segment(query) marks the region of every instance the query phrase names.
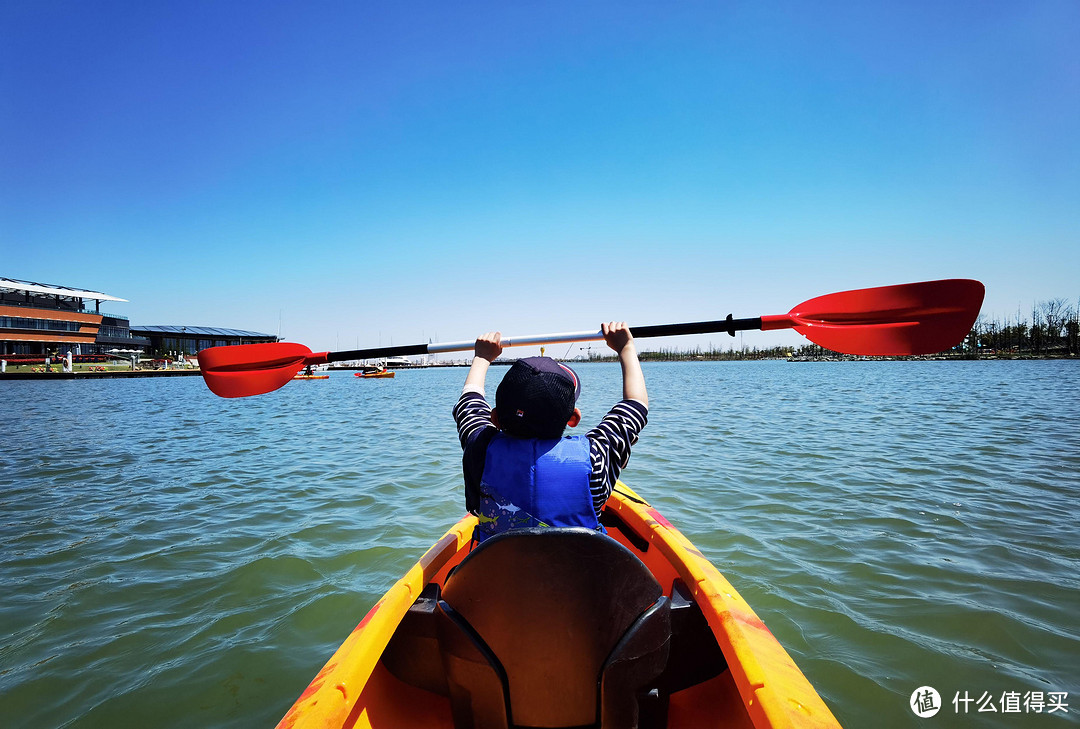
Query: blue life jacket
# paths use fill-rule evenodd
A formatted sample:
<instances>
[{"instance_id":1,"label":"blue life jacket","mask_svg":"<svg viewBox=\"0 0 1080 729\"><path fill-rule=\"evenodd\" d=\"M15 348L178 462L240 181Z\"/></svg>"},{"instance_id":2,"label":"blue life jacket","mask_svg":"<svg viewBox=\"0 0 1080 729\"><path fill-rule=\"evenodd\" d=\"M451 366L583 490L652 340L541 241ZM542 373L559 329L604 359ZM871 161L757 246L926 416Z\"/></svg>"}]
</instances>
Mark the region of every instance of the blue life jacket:
<instances>
[{"instance_id":1,"label":"blue life jacket","mask_svg":"<svg viewBox=\"0 0 1080 729\"><path fill-rule=\"evenodd\" d=\"M480 489L481 497L477 513L480 522L474 530L474 538L477 542L512 528L545 526L601 528L593 506L589 480L592 468L589 442L586 436L570 436L557 439L529 439L506 436L500 432L493 436L487 448Z\"/></svg>"}]
</instances>

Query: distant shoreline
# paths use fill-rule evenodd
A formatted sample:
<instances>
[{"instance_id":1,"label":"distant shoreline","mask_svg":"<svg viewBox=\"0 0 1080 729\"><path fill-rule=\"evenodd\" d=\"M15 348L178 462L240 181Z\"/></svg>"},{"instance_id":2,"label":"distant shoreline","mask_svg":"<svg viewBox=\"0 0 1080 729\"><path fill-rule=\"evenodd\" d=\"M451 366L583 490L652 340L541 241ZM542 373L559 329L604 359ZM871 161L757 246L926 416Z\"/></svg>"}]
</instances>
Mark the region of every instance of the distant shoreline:
<instances>
[{"instance_id":1,"label":"distant shoreline","mask_svg":"<svg viewBox=\"0 0 1080 729\"><path fill-rule=\"evenodd\" d=\"M1080 355L1035 355L1029 354L1007 355L998 354L981 356L959 355L883 356L858 357L849 355L820 356L766 357L744 356L711 357L702 355L694 356L654 358L642 357L642 363L655 362L739 362L784 361L796 363L817 362L862 362L903 361L931 362L936 361L1016 361L1049 360L1080 361ZM59 380L89 380L197 376L202 375L199 369L172 369L168 370L120 370L101 372L13 372L0 373L0 380L27 380L36 381ZM438 364L402 366L389 368L395 370L416 370L469 367L469 363L440 363ZM617 363L616 357L584 360L565 360L571 363ZM357 367L330 367L328 371L351 371L361 369ZM492 365L511 365L514 359L495 360Z\"/></svg>"},{"instance_id":2,"label":"distant shoreline","mask_svg":"<svg viewBox=\"0 0 1080 729\"><path fill-rule=\"evenodd\" d=\"M801 355L782 357L750 354L745 356L739 355L711 356L707 355L659 356L650 357L648 352L643 352L639 358L642 363L659 362L745 362L768 361L805 362L860 362L883 361L956 361L1025 360L1069 360L1080 361L1079 355L1052 354L1018 354L1008 355L1002 354L974 356L966 354L907 355L889 356L859 356L838 354L805 356ZM455 367L470 367L468 362L453 362L424 365L394 366L387 368L393 370L410 370ZM594 357L586 360L576 359L559 360L572 364L615 363L619 360L615 357ZM516 358L495 359L492 366L511 365ZM350 371L363 368L351 367L337 367L331 366L328 371Z\"/></svg>"},{"instance_id":3,"label":"distant shoreline","mask_svg":"<svg viewBox=\"0 0 1080 729\"><path fill-rule=\"evenodd\" d=\"M12 372L0 373L0 381L7 380L33 380L37 381L52 380L77 380L122 379L154 377L166 377L197 376L202 374L198 369L174 369L172 370L120 370L100 372Z\"/></svg>"},{"instance_id":4,"label":"distant shoreline","mask_svg":"<svg viewBox=\"0 0 1080 729\"><path fill-rule=\"evenodd\" d=\"M678 354L643 352L640 357L640 362L699 362L722 361L777 361L800 362L848 362L871 361L972 361L995 360L1080 360L1080 355L1051 353L1036 354L1030 353L1001 353L977 355L968 353L942 353L927 355L862 356L825 352L820 354L780 356L770 353L754 353ZM617 362L617 357L595 357L588 360L578 360L588 362Z\"/></svg>"}]
</instances>

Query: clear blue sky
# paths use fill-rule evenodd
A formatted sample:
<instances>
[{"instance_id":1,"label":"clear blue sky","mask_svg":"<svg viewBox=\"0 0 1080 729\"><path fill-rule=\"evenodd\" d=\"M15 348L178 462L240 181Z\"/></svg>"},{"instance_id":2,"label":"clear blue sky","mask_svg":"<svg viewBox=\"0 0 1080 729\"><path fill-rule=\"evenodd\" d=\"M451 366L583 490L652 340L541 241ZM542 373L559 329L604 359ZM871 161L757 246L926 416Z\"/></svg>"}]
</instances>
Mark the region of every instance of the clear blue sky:
<instances>
[{"instance_id":1,"label":"clear blue sky","mask_svg":"<svg viewBox=\"0 0 1080 729\"><path fill-rule=\"evenodd\" d=\"M594 328L611 317L646 324L783 313L800 301L831 291L944 277L976 277L988 285L984 314L1005 316L1048 298L1080 299L1080 2L727 3L593 2L463 3L65 2L6 0L0 4L0 276L91 288L131 300L112 307L138 324L210 325L278 333L317 349L469 339L487 328L522 334ZM746 344L802 341L784 333L747 336Z\"/></svg>"}]
</instances>

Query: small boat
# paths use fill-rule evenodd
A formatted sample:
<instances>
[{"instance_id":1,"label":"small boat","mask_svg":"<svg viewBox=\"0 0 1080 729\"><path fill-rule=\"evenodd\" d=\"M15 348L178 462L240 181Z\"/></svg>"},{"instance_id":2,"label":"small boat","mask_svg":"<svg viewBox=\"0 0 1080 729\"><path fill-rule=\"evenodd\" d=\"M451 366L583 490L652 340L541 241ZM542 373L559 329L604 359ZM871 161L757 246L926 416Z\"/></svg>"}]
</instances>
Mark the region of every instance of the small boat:
<instances>
[{"instance_id":1,"label":"small boat","mask_svg":"<svg viewBox=\"0 0 1080 729\"><path fill-rule=\"evenodd\" d=\"M393 378L396 373L392 371L384 370L377 370L373 371L356 372L355 377L372 378Z\"/></svg>"},{"instance_id":2,"label":"small boat","mask_svg":"<svg viewBox=\"0 0 1080 729\"><path fill-rule=\"evenodd\" d=\"M364 617L282 719L278 727L446 728L593 727L604 729L707 727L839 727L835 717L784 649L723 575L662 515L620 481L600 518L608 534L581 528L522 528L494 536L474 548L471 536L478 517L467 515L440 538Z\"/></svg>"},{"instance_id":3,"label":"small boat","mask_svg":"<svg viewBox=\"0 0 1080 729\"><path fill-rule=\"evenodd\" d=\"M295 380L318 380L329 379L329 374L325 374L325 366L320 366L308 365L295 374L292 379Z\"/></svg>"}]
</instances>

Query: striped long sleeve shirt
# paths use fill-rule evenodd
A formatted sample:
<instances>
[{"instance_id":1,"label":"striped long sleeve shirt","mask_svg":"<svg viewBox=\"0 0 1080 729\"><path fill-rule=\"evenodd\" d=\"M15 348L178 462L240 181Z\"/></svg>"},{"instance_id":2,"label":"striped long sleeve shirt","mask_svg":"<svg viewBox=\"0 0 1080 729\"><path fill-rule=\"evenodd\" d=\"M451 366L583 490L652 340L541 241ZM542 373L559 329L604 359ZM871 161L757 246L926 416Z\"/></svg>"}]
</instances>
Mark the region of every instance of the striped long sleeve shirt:
<instances>
[{"instance_id":1,"label":"striped long sleeve shirt","mask_svg":"<svg viewBox=\"0 0 1080 729\"><path fill-rule=\"evenodd\" d=\"M590 446L591 463L590 488L594 510L599 514L622 470L628 462L631 449L647 422L648 407L637 401L627 399L619 402L607 413L598 425L586 433ZM463 452L463 471L465 483L466 508L474 513L480 501L480 486L488 443L497 431L490 419L491 408L482 393L466 389L462 394L453 411Z\"/></svg>"}]
</instances>

